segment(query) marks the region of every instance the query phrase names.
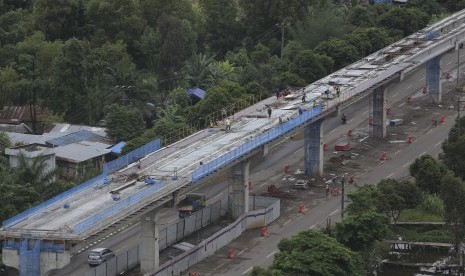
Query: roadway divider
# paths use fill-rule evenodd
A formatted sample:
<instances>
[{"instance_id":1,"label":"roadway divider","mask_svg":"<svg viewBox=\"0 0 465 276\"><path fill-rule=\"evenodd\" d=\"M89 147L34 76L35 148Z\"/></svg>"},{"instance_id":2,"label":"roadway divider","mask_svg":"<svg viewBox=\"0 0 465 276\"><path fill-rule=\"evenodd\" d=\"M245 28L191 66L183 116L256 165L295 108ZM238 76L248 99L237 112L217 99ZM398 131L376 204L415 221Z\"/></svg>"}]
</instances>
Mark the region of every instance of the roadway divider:
<instances>
[{"instance_id":1,"label":"roadway divider","mask_svg":"<svg viewBox=\"0 0 465 276\"><path fill-rule=\"evenodd\" d=\"M126 154L115 160L108 162L104 164L103 169L104 174L108 174L120 169L130 164L131 163L135 162L149 154L155 152L161 148L161 142L160 138L150 142L145 145Z\"/></svg>"},{"instance_id":2,"label":"roadway divider","mask_svg":"<svg viewBox=\"0 0 465 276\"><path fill-rule=\"evenodd\" d=\"M10 227L43 210L74 195L87 189L88 188L93 186L101 182L103 183L104 178L105 178L103 174L98 176L87 181L64 192L60 194L25 211L9 219L5 220L1 225L5 228Z\"/></svg>"},{"instance_id":3,"label":"roadway divider","mask_svg":"<svg viewBox=\"0 0 465 276\"><path fill-rule=\"evenodd\" d=\"M192 173L192 183L194 183L206 176L222 167L226 166L227 164L231 163L244 155L273 140L291 131L300 126L309 120L321 114L323 106L319 105L305 111L300 115L293 118L271 129L247 142L235 149L201 166Z\"/></svg>"},{"instance_id":4,"label":"roadway divider","mask_svg":"<svg viewBox=\"0 0 465 276\"><path fill-rule=\"evenodd\" d=\"M155 192L164 187L165 187L166 183L162 182L158 182L152 185L148 185L142 189L138 192L130 196L120 200L119 202L100 212L86 219L79 223L75 226L73 231L75 234L79 234L90 228L92 226L101 222L126 208L131 206L139 202L145 198L151 196Z\"/></svg>"}]
</instances>

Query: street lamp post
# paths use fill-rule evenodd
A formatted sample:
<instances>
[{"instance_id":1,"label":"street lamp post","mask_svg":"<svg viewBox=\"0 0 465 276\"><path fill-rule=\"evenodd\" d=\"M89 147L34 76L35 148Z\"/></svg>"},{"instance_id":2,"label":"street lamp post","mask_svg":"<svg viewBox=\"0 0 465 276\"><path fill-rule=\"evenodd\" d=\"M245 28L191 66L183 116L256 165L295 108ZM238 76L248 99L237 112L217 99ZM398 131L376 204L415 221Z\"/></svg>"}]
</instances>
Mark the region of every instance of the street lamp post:
<instances>
[{"instance_id":1,"label":"street lamp post","mask_svg":"<svg viewBox=\"0 0 465 276\"><path fill-rule=\"evenodd\" d=\"M341 214L341 218L343 221L344 217L344 209L345 193L345 174L342 175L341 184Z\"/></svg>"}]
</instances>

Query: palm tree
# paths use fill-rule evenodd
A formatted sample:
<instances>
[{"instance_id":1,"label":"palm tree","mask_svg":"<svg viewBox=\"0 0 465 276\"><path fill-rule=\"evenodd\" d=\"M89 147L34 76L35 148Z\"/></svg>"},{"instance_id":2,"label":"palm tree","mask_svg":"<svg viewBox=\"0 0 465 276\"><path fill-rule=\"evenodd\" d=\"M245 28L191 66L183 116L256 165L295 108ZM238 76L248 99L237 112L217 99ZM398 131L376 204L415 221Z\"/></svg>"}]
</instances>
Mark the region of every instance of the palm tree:
<instances>
[{"instance_id":1,"label":"palm tree","mask_svg":"<svg viewBox=\"0 0 465 276\"><path fill-rule=\"evenodd\" d=\"M187 80L190 86L202 88L207 89L211 83L210 84L211 69L210 65L214 62L214 56L200 53L201 54L193 54L189 60L186 63L182 70L183 74L185 80Z\"/></svg>"},{"instance_id":2,"label":"palm tree","mask_svg":"<svg viewBox=\"0 0 465 276\"><path fill-rule=\"evenodd\" d=\"M48 166L46 156L40 155L31 160L26 158L23 154L18 154L18 166L16 169L15 174L17 182L21 185L28 184L36 191L39 196L41 201L48 197L54 189L53 185L55 177L55 171L50 169Z\"/></svg>"}]
</instances>

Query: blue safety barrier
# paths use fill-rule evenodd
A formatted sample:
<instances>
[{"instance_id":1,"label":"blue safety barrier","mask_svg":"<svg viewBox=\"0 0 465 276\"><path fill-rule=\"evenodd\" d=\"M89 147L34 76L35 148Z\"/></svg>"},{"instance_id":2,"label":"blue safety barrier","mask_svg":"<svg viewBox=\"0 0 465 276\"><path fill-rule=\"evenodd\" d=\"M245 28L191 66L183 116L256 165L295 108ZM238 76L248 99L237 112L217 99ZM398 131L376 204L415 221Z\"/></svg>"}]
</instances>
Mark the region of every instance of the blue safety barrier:
<instances>
[{"instance_id":1,"label":"blue safety barrier","mask_svg":"<svg viewBox=\"0 0 465 276\"><path fill-rule=\"evenodd\" d=\"M149 154L158 150L161 148L161 142L160 138L150 142L145 145L126 154L115 160L105 163L103 167L104 174L108 174L120 169L144 157Z\"/></svg>"},{"instance_id":2,"label":"blue safety barrier","mask_svg":"<svg viewBox=\"0 0 465 276\"><path fill-rule=\"evenodd\" d=\"M88 218L78 224L74 228L74 233L79 234L88 229L92 226L110 217L124 209L128 207L137 203L143 199L151 195L155 192L164 187L166 183L162 182L158 182L152 185L147 185L144 189L126 198L122 199L117 203L106 209Z\"/></svg>"},{"instance_id":3,"label":"blue safety barrier","mask_svg":"<svg viewBox=\"0 0 465 276\"><path fill-rule=\"evenodd\" d=\"M41 275L40 270L40 259L41 241L32 239L31 240L27 239L22 239L19 254L19 269L20 275Z\"/></svg>"},{"instance_id":4,"label":"blue safety barrier","mask_svg":"<svg viewBox=\"0 0 465 276\"><path fill-rule=\"evenodd\" d=\"M66 199L71 196L76 194L103 181L105 175L100 175L96 177L87 181L64 192L52 198L21 213L20 213L13 217L4 221L2 225L6 228L18 223L26 219L30 216L39 212L57 203Z\"/></svg>"},{"instance_id":5,"label":"blue safety barrier","mask_svg":"<svg viewBox=\"0 0 465 276\"><path fill-rule=\"evenodd\" d=\"M213 172L236 160L244 155L269 142L283 135L300 126L312 118L321 114L322 112L322 106L318 105L309 110L305 111L300 115L291 119L288 121L273 128L249 141L235 149L201 166L192 173L192 183L194 183Z\"/></svg>"}]
</instances>

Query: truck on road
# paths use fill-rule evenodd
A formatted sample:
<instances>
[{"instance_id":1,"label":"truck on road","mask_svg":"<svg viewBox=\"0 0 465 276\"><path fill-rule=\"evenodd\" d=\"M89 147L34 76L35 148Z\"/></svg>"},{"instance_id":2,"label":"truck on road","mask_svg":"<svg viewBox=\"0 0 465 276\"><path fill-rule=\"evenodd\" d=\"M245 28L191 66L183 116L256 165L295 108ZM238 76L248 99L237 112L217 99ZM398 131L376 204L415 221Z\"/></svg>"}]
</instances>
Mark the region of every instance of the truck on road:
<instances>
[{"instance_id":1,"label":"truck on road","mask_svg":"<svg viewBox=\"0 0 465 276\"><path fill-rule=\"evenodd\" d=\"M179 217L182 218L188 217L193 213L205 207L206 203L205 196L202 194L189 193L186 196L183 200L181 200L177 206L178 214L179 212Z\"/></svg>"}]
</instances>

